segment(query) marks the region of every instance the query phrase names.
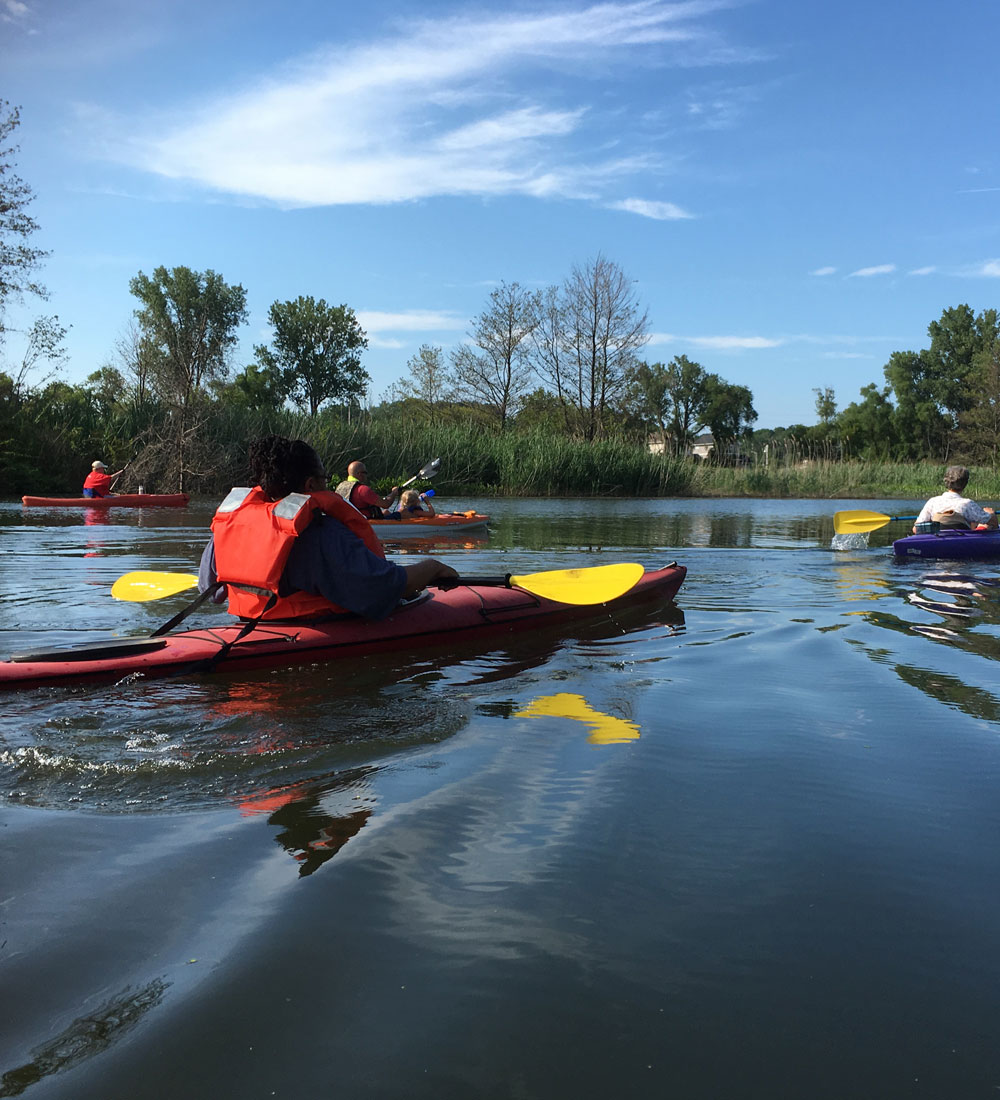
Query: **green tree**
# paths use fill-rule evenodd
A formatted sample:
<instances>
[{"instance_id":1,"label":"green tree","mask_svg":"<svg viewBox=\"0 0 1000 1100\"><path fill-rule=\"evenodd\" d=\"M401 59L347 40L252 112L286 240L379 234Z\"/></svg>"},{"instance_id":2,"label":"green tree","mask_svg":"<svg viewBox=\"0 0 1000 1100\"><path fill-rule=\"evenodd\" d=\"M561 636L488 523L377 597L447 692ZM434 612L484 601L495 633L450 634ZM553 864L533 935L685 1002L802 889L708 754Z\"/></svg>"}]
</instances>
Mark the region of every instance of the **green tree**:
<instances>
[{"instance_id":1,"label":"green tree","mask_svg":"<svg viewBox=\"0 0 1000 1100\"><path fill-rule=\"evenodd\" d=\"M941 389L938 373L928 354L909 351L892 352L885 368L885 377L892 389L895 400L900 457L909 458L931 457L943 459L948 455L952 433L956 426L955 418L942 405L940 397Z\"/></svg>"},{"instance_id":2,"label":"green tree","mask_svg":"<svg viewBox=\"0 0 1000 1100\"><path fill-rule=\"evenodd\" d=\"M671 404L669 399L667 367L658 362L653 364L639 363L630 374L626 392L626 404L630 412L649 428L654 429L659 433L661 443L666 451L670 435L669 424Z\"/></svg>"},{"instance_id":3,"label":"green tree","mask_svg":"<svg viewBox=\"0 0 1000 1100\"><path fill-rule=\"evenodd\" d=\"M35 192L14 172L15 158L20 146L10 143L11 136L20 124L20 108L11 106L8 101L0 101L0 344L4 338L6 309L10 301L19 300L27 293L45 298L47 294L44 287L32 277L48 253L31 245L30 240L39 227L27 211Z\"/></svg>"},{"instance_id":4,"label":"green tree","mask_svg":"<svg viewBox=\"0 0 1000 1100\"><path fill-rule=\"evenodd\" d=\"M720 458L731 452L733 445L748 436L757 417L752 402L752 392L746 387L729 383L714 373L706 377L705 400L702 415L704 423L712 434L715 444L714 455Z\"/></svg>"},{"instance_id":5,"label":"green tree","mask_svg":"<svg viewBox=\"0 0 1000 1100\"><path fill-rule=\"evenodd\" d=\"M995 469L1000 462L1000 338L996 338L976 353L973 379L977 400L960 418L959 443L972 462L988 464Z\"/></svg>"},{"instance_id":6,"label":"green tree","mask_svg":"<svg viewBox=\"0 0 1000 1100\"><path fill-rule=\"evenodd\" d=\"M887 386L880 389L874 382L860 389L861 402L851 402L837 416L837 428L848 453L857 457L886 460L895 454L898 440L898 429L895 409L890 399L891 389Z\"/></svg>"},{"instance_id":7,"label":"green tree","mask_svg":"<svg viewBox=\"0 0 1000 1100\"><path fill-rule=\"evenodd\" d=\"M670 405L670 436L672 453L678 456L686 454L695 437L708 426L707 403L709 396L709 383L712 376L699 363L689 360L686 355L673 357L667 368L667 393Z\"/></svg>"},{"instance_id":8,"label":"green tree","mask_svg":"<svg viewBox=\"0 0 1000 1100\"><path fill-rule=\"evenodd\" d=\"M894 352L885 368L885 376L895 393L901 450L907 457L948 458L960 417L974 407L981 397L977 388L984 377L977 366L981 357L1000 336L997 310L984 310L977 314L966 304L943 310L941 318L929 324L930 347L919 352Z\"/></svg>"},{"instance_id":9,"label":"green tree","mask_svg":"<svg viewBox=\"0 0 1000 1100\"><path fill-rule=\"evenodd\" d=\"M437 420L443 403L449 398L452 381L440 347L424 343L406 363L410 379L399 382L395 388L395 399L409 401L409 405L426 423L433 423Z\"/></svg>"},{"instance_id":10,"label":"green tree","mask_svg":"<svg viewBox=\"0 0 1000 1100\"><path fill-rule=\"evenodd\" d=\"M140 273L130 281L130 291L142 304L135 312L151 359L155 388L173 414L162 446L172 451L172 467L167 474L184 491L189 476L206 476L217 457L203 446L197 431L208 382L226 378L229 354L237 340L236 330L247 318L245 289L240 285L230 286L215 271L196 272L182 265L169 270L161 265L150 276Z\"/></svg>"},{"instance_id":11,"label":"green tree","mask_svg":"<svg viewBox=\"0 0 1000 1100\"><path fill-rule=\"evenodd\" d=\"M230 286L214 271L199 273L181 265L170 270L160 265L149 277L141 272L130 281L130 292L142 303L135 313L144 335L160 354L154 369L157 374L156 385L164 397L180 408L188 408L194 397L212 379L225 377L228 370L228 354L237 341L236 329L247 320L246 293L241 285Z\"/></svg>"},{"instance_id":12,"label":"green tree","mask_svg":"<svg viewBox=\"0 0 1000 1100\"><path fill-rule=\"evenodd\" d=\"M836 417L837 407L833 388L826 387L821 389L816 387L813 392L816 396L816 413L823 425L830 425Z\"/></svg>"},{"instance_id":13,"label":"green tree","mask_svg":"<svg viewBox=\"0 0 1000 1100\"><path fill-rule=\"evenodd\" d=\"M526 291L517 283L503 283L491 292L487 308L473 321L469 344L462 344L451 356L455 395L460 400L481 404L491 409L499 430L504 431L527 390L531 377L529 337L537 325L539 300L537 293Z\"/></svg>"},{"instance_id":14,"label":"green tree","mask_svg":"<svg viewBox=\"0 0 1000 1100\"><path fill-rule=\"evenodd\" d=\"M221 400L238 406L255 410L275 411L281 408L287 396L287 392L279 371L256 364L248 364L244 370L235 375L230 383L216 387L215 391Z\"/></svg>"},{"instance_id":15,"label":"green tree","mask_svg":"<svg viewBox=\"0 0 1000 1100\"><path fill-rule=\"evenodd\" d=\"M368 345L367 337L357 320L354 311L345 304L333 306L309 296L300 296L294 300L272 303L267 316L274 332L270 346L258 345L254 348L259 367L272 372L279 385L298 407L315 416L324 404L331 401L348 405L360 405L371 379L361 364L360 354Z\"/></svg>"}]
</instances>

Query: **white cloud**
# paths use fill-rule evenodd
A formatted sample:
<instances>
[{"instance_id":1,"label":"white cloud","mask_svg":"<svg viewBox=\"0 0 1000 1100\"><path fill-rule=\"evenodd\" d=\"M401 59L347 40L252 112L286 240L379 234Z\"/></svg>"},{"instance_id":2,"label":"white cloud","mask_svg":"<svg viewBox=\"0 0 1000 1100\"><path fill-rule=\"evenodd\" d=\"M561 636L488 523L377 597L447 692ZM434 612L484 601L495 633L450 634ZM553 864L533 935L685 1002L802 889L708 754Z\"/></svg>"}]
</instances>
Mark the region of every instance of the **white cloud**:
<instances>
[{"instance_id":1,"label":"white cloud","mask_svg":"<svg viewBox=\"0 0 1000 1100\"><path fill-rule=\"evenodd\" d=\"M178 109L175 119L125 121L122 132L144 135L119 141L115 157L163 177L193 182L232 195L250 196L290 206L413 201L440 195L521 195L601 200L609 183L656 164L646 153L609 160L603 152L611 123L582 98L585 94L601 102L599 82L620 67L651 64L731 63L739 54L722 49L704 24L705 17L728 4L723 0L612 2L576 9L554 8L550 11L456 16L411 23L395 37L350 47L332 44L241 91ZM671 204L626 200L633 212L660 219L689 216Z\"/></svg>"},{"instance_id":2,"label":"white cloud","mask_svg":"<svg viewBox=\"0 0 1000 1100\"><path fill-rule=\"evenodd\" d=\"M718 350L746 350L763 349L781 346L787 342L784 338L775 339L757 336L683 336L667 333L651 333L646 346L653 346L677 343L685 343L696 347Z\"/></svg>"},{"instance_id":3,"label":"white cloud","mask_svg":"<svg viewBox=\"0 0 1000 1100\"><path fill-rule=\"evenodd\" d=\"M851 272L849 277L870 277L893 273L896 269L896 265L892 264L884 264L864 268Z\"/></svg>"},{"instance_id":4,"label":"white cloud","mask_svg":"<svg viewBox=\"0 0 1000 1100\"><path fill-rule=\"evenodd\" d=\"M822 354L822 358L833 360L868 360L876 358L872 355L858 352L827 351Z\"/></svg>"},{"instance_id":5,"label":"white cloud","mask_svg":"<svg viewBox=\"0 0 1000 1100\"><path fill-rule=\"evenodd\" d=\"M657 220L666 220L689 219L694 216L673 203L660 201L630 198L607 204L610 209L621 210Z\"/></svg>"},{"instance_id":6,"label":"white cloud","mask_svg":"<svg viewBox=\"0 0 1000 1100\"><path fill-rule=\"evenodd\" d=\"M355 313L359 323L369 336L390 331L421 332L463 329L469 322L450 313L424 310L393 312L361 310Z\"/></svg>"},{"instance_id":7,"label":"white cloud","mask_svg":"<svg viewBox=\"0 0 1000 1100\"><path fill-rule=\"evenodd\" d=\"M832 266L824 266L826 267L821 267L811 272L811 275L821 277L833 275L837 269Z\"/></svg>"},{"instance_id":8,"label":"white cloud","mask_svg":"<svg viewBox=\"0 0 1000 1100\"><path fill-rule=\"evenodd\" d=\"M710 336L706 337L690 337L687 341L697 346L719 350L756 349L772 348L780 346L785 342L780 339L774 339L757 336L744 337L738 336Z\"/></svg>"},{"instance_id":9,"label":"white cloud","mask_svg":"<svg viewBox=\"0 0 1000 1100\"><path fill-rule=\"evenodd\" d=\"M2 8L0 6L0 19L5 22L13 22L17 20L24 19L29 15L30 9L28 5L18 0L3 0Z\"/></svg>"},{"instance_id":10,"label":"white cloud","mask_svg":"<svg viewBox=\"0 0 1000 1100\"><path fill-rule=\"evenodd\" d=\"M910 270L907 275L916 276L924 276L932 274L936 271L936 267L932 265Z\"/></svg>"},{"instance_id":11,"label":"white cloud","mask_svg":"<svg viewBox=\"0 0 1000 1100\"><path fill-rule=\"evenodd\" d=\"M1000 277L1000 259L993 259L986 261L973 270L972 274L987 277Z\"/></svg>"}]
</instances>

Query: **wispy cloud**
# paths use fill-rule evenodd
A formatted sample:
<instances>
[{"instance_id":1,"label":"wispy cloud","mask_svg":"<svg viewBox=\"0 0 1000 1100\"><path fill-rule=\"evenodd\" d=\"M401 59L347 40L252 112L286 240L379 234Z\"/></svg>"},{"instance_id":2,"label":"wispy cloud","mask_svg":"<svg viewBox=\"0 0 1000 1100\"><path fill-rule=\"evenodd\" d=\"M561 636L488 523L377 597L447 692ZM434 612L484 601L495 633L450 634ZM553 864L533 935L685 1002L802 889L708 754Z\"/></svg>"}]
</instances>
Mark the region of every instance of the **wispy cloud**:
<instances>
[{"instance_id":1,"label":"wispy cloud","mask_svg":"<svg viewBox=\"0 0 1000 1100\"><path fill-rule=\"evenodd\" d=\"M913 269L906 274L913 276L925 276L934 273L937 269L935 266L931 265Z\"/></svg>"},{"instance_id":2,"label":"wispy cloud","mask_svg":"<svg viewBox=\"0 0 1000 1100\"><path fill-rule=\"evenodd\" d=\"M825 359L836 360L865 360L876 359L874 355L858 352L834 351L823 352L821 357Z\"/></svg>"},{"instance_id":3,"label":"wispy cloud","mask_svg":"<svg viewBox=\"0 0 1000 1100\"><path fill-rule=\"evenodd\" d=\"M1000 187L985 187L981 188L962 189L957 192L960 194L967 194L988 193L1000 191Z\"/></svg>"},{"instance_id":4,"label":"wispy cloud","mask_svg":"<svg viewBox=\"0 0 1000 1100\"><path fill-rule=\"evenodd\" d=\"M26 20L30 13L30 9L28 5L18 0L3 0L0 4L0 21L8 23L13 23Z\"/></svg>"},{"instance_id":5,"label":"wispy cloud","mask_svg":"<svg viewBox=\"0 0 1000 1100\"><path fill-rule=\"evenodd\" d=\"M536 12L454 16L406 24L394 37L346 48L341 44L324 48L250 87L154 122L144 119L124 124L139 138L120 139L115 157L163 177L189 181L233 195L252 196L285 205L403 202L441 195L523 195L606 201L611 184L657 163L643 148L612 159L599 152L621 136L591 100L602 103L602 80L631 65L725 64L753 57L721 43L707 21L727 0L637 0ZM619 208L657 219L689 217L673 204L627 198Z\"/></svg>"},{"instance_id":6,"label":"wispy cloud","mask_svg":"<svg viewBox=\"0 0 1000 1100\"><path fill-rule=\"evenodd\" d=\"M896 264L883 264L859 269L850 273L849 277L861 277L865 278L894 273L896 269Z\"/></svg>"},{"instance_id":7,"label":"wispy cloud","mask_svg":"<svg viewBox=\"0 0 1000 1100\"><path fill-rule=\"evenodd\" d=\"M823 277L835 274L837 269L832 266L824 266L815 270L810 273L812 276Z\"/></svg>"},{"instance_id":8,"label":"wispy cloud","mask_svg":"<svg viewBox=\"0 0 1000 1100\"><path fill-rule=\"evenodd\" d=\"M734 350L774 348L782 345L784 341L780 339L775 339L757 336L707 336L703 337L689 337L689 342L696 346L718 350Z\"/></svg>"},{"instance_id":9,"label":"wispy cloud","mask_svg":"<svg viewBox=\"0 0 1000 1100\"><path fill-rule=\"evenodd\" d=\"M647 344L651 346L659 346L676 343L683 343L697 347L723 351L730 350L747 350L764 349L782 346L786 341L781 338L770 338L758 336L731 336L727 335L709 336L684 336L661 332L650 334Z\"/></svg>"},{"instance_id":10,"label":"wispy cloud","mask_svg":"<svg viewBox=\"0 0 1000 1100\"><path fill-rule=\"evenodd\" d=\"M606 204L611 209L621 210L656 220L668 220L689 219L695 216L672 203L660 201L629 198Z\"/></svg>"},{"instance_id":11,"label":"wispy cloud","mask_svg":"<svg viewBox=\"0 0 1000 1100\"><path fill-rule=\"evenodd\" d=\"M996 278L1000 276L1000 259L990 259L974 267L970 274L977 276Z\"/></svg>"},{"instance_id":12,"label":"wispy cloud","mask_svg":"<svg viewBox=\"0 0 1000 1100\"><path fill-rule=\"evenodd\" d=\"M369 336L373 334L382 334L389 331L420 332L460 330L466 327L468 321L452 313L428 310L415 310L396 312L391 312L372 310L359 310L356 314L358 321Z\"/></svg>"}]
</instances>

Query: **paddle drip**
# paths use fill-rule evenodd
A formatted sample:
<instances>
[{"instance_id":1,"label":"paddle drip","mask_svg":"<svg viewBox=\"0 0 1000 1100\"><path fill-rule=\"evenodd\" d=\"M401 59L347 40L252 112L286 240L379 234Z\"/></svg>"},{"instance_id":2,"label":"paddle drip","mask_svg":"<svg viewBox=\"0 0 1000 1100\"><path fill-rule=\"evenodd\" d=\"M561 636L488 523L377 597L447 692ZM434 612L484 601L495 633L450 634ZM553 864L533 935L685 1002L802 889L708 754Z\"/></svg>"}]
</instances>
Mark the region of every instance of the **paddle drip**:
<instances>
[{"instance_id":1,"label":"paddle drip","mask_svg":"<svg viewBox=\"0 0 1000 1100\"><path fill-rule=\"evenodd\" d=\"M835 534L831 542L831 549L838 551L846 551L867 549L869 544L868 533L856 533Z\"/></svg>"}]
</instances>

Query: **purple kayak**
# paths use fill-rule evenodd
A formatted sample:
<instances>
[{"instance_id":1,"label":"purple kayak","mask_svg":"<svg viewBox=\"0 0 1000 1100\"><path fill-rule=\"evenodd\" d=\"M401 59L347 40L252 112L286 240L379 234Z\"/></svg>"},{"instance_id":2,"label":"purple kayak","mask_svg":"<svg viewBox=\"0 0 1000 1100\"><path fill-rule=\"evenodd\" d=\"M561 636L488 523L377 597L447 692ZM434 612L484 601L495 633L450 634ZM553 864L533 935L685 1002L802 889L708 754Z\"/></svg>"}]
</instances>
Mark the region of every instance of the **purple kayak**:
<instances>
[{"instance_id":1,"label":"purple kayak","mask_svg":"<svg viewBox=\"0 0 1000 1100\"><path fill-rule=\"evenodd\" d=\"M937 534L915 534L893 541L893 551L896 556L904 558L984 559L1000 557L1000 531L994 529L986 530L953 529L941 529Z\"/></svg>"}]
</instances>

